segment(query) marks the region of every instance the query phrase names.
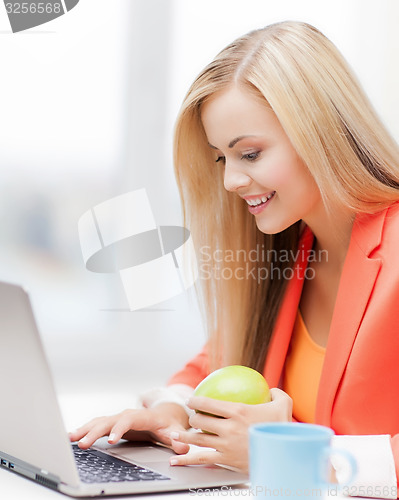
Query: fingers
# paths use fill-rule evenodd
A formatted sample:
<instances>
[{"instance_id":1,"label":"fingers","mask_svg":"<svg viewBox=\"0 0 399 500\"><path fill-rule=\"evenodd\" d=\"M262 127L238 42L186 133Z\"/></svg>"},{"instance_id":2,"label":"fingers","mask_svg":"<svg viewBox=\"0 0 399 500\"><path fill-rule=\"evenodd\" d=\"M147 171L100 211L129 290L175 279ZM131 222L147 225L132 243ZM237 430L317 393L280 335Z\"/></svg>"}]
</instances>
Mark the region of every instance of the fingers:
<instances>
[{"instance_id":1,"label":"fingers","mask_svg":"<svg viewBox=\"0 0 399 500\"><path fill-rule=\"evenodd\" d=\"M187 452L191 449L190 448L189 444L184 443L177 440L171 439L171 447L174 452L179 455L189 453Z\"/></svg>"},{"instance_id":2,"label":"fingers","mask_svg":"<svg viewBox=\"0 0 399 500\"><path fill-rule=\"evenodd\" d=\"M108 442L111 444L116 444L122 437L125 434L129 431L130 427L130 423L127 423L125 420L121 422L119 420L111 429L109 433Z\"/></svg>"},{"instance_id":3,"label":"fingers","mask_svg":"<svg viewBox=\"0 0 399 500\"><path fill-rule=\"evenodd\" d=\"M84 428L80 428L68 433L68 435L70 439L71 442L74 442L79 440L88 432L81 430Z\"/></svg>"},{"instance_id":4,"label":"fingers","mask_svg":"<svg viewBox=\"0 0 399 500\"><path fill-rule=\"evenodd\" d=\"M207 448L216 448L219 440L218 436L211 434L200 432L174 431L173 430L170 434L171 439L176 442L189 444Z\"/></svg>"},{"instance_id":5,"label":"fingers","mask_svg":"<svg viewBox=\"0 0 399 500\"><path fill-rule=\"evenodd\" d=\"M163 419L162 414L146 409L135 409L131 410L125 410L115 416L95 418L69 435L71 441L78 441L78 446L83 449L86 449L93 445L96 440L104 436L109 436L107 441L111 444L115 444L122 438L134 440L141 440L145 439L153 441L159 441L169 446L172 445L167 428L168 418ZM187 453L187 445L175 443L174 446L178 453ZM177 425L174 419L172 424Z\"/></svg>"},{"instance_id":6,"label":"fingers","mask_svg":"<svg viewBox=\"0 0 399 500\"><path fill-rule=\"evenodd\" d=\"M139 431L143 430L149 426L144 425L143 419L140 417L140 412L133 412L130 410L124 410L119 416L115 423L110 430L108 442L111 444L115 444L126 434L132 429L134 424L134 431Z\"/></svg>"},{"instance_id":7,"label":"fingers","mask_svg":"<svg viewBox=\"0 0 399 500\"><path fill-rule=\"evenodd\" d=\"M275 388L271 390L272 402L255 405L250 405L239 403L234 403L202 397L191 397L187 406L197 411L190 417L189 422L192 427L203 429L209 432L190 432L172 429L169 435L174 449L179 455L173 457L170 461L170 465L180 465L223 464L238 468L246 471L248 467L248 446L247 442L248 428L252 423L275 421L290 421L292 417L292 400L284 391ZM181 445L194 445L200 447L202 451L185 453Z\"/></svg>"},{"instance_id":8,"label":"fingers","mask_svg":"<svg viewBox=\"0 0 399 500\"><path fill-rule=\"evenodd\" d=\"M282 390L278 388L271 388L270 391L272 401L278 401L286 399L290 397Z\"/></svg>"},{"instance_id":9,"label":"fingers","mask_svg":"<svg viewBox=\"0 0 399 500\"><path fill-rule=\"evenodd\" d=\"M110 420L110 417L96 417L74 431L69 433L70 441L78 441L88 434L92 429L97 428L99 431L101 427L104 427L104 423L108 420Z\"/></svg>"},{"instance_id":10,"label":"fingers","mask_svg":"<svg viewBox=\"0 0 399 500\"><path fill-rule=\"evenodd\" d=\"M125 410L125 411L117 415L109 417L97 417L68 435L71 441L78 441L78 446L82 449L87 449L92 446L97 439L105 436L109 436L108 440L111 445L119 441L126 432L130 430L132 423L134 412L134 410Z\"/></svg>"},{"instance_id":11,"label":"fingers","mask_svg":"<svg viewBox=\"0 0 399 500\"><path fill-rule=\"evenodd\" d=\"M165 429L162 433L163 442L169 446L175 453L179 454L186 454L190 449L189 443L187 443L179 439L181 433L187 433L186 428L180 425L174 425Z\"/></svg>"},{"instance_id":12,"label":"fingers","mask_svg":"<svg viewBox=\"0 0 399 500\"><path fill-rule=\"evenodd\" d=\"M232 422L255 423L262 421L292 421L292 400L283 390L276 388L270 389L272 400L271 402L255 405L250 405L217 400L204 397L192 397L188 402L188 406L198 412L193 416L191 416L189 422L193 427L198 428L220 435L222 434L225 427L225 421L222 419L227 419ZM215 416L223 417L218 419Z\"/></svg>"},{"instance_id":13,"label":"fingers","mask_svg":"<svg viewBox=\"0 0 399 500\"><path fill-rule=\"evenodd\" d=\"M221 463L221 454L216 451L206 451L202 452L194 453L189 453L184 455L180 455L172 457L169 462L171 466L196 465L213 465L217 463Z\"/></svg>"},{"instance_id":14,"label":"fingers","mask_svg":"<svg viewBox=\"0 0 399 500\"><path fill-rule=\"evenodd\" d=\"M270 389L272 399L271 403L267 403L276 407L276 421L292 421L293 402L290 396L282 390L277 388Z\"/></svg>"},{"instance_id":15,"label":"fingers","mask_svg":"<svg viewBox=\"0 0 399 500\"><path fill-rule=\"evenodd\" d=\"M206 397L196 397L194 396L189 399L188 403L188 407L194 410L225 418L229 418L233 416L236 412L238 403L233 403L231 402L218 400Z\"/></svg>"},{"instance_id":16,"label":"fingers","mask_svg":"<svg viewBox=\"0 0 399 500\"><path fill-rule=\"evenodd\" d=\"M220 435L226 427L226 419L215 416L202 414L203 413L196 413L190 416L189 421L190 426L194 429L202 430L204 435Z\"/></svg>"},{"instance_id":17,"label":"fingers","mask_svg":"<svg viewBox=\"0 0 399 500\"><path fill-rule=\"evenodd\" d=\"M99 418L92 421L80 428L76 431L70 434L71 441L78 441L78 446L82 449L87 449L93 445L96 440L104 436L108 435L111 425L110 419L106 418Z\"/></svg>"},{"instance_id":18,"label":"fingers","mask_svg":"<svg viewBox=\"0 0 399 500\"><path fill-rule=\"evenodd\" d=\"M226 401L217 400L212 398L204 397L199 397L193 396L188 401L188 407L194 410L215 415L226 418L229 418L235 415L239 403ZM272 397L272 401L286 400L289 396L285 392L278 388L272 388L270 391Z\"/></svg>"}]
</instances>

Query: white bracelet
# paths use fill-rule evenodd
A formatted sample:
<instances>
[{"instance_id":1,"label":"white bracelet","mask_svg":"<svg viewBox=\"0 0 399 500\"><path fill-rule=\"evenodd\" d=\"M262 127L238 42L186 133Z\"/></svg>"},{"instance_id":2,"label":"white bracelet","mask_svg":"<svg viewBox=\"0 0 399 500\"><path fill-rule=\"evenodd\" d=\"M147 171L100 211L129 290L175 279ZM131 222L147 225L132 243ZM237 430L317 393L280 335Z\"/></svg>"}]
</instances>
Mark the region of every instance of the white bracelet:
<instances>
[{"instance_id":1,"label":"white bracelet","mask_svg":"<svg viewBox=\"0 0 399 500\"><path fill-rule=\"evenodd\" d=\"M139 400L144 407L149 408L153 408L163 403L173 403L177 404L183 408L189 417L193 412L193 410L189 409L185 403L188 398L192 396L194 390L191 386L184 384L176 384L166 387L157 387L149 390L139 396Z\"/></svg>"}]
</instances>

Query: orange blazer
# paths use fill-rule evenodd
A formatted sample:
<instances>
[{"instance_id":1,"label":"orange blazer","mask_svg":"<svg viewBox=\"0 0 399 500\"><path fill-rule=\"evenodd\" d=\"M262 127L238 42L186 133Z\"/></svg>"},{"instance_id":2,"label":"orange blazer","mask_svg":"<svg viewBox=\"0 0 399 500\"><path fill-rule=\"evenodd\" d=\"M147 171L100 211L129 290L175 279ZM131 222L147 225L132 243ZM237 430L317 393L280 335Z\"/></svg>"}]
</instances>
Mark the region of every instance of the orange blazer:
<instances>
[{"instance_id":1,"label":"orange blazer","mask_svg":"<svg viewBox=\"0 0 399 500\"><path fill-rule=\"evenodd\" d=\"M389 434L394 437L392 445L398 470L399 458L399 433L399 203L395 203L376 214L359 214L354 221L350 242L338 290L318 393L316 409L316 423L331 427L338 434ZM303 285L303 275L307 261L301 260L296 264L302 269L290 281L277 319L264 369L264 376L271 387L278 386L281 379ZM182 383L194 386L208 374L206 349L187 364L185 368L174 376L169 383ZM308 228L303 234L299 245L305 251L298 254L301 258L312 246L313 236Z\"/></svg>"}]
</instances>

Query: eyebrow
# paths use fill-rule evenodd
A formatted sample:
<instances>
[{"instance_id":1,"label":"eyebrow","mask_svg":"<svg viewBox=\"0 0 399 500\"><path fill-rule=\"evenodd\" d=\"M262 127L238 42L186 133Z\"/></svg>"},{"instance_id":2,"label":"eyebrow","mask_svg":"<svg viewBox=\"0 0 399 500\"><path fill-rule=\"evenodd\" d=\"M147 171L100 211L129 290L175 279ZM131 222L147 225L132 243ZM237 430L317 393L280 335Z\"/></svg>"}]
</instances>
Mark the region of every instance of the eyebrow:
<instances>
[{"instance_id":1,"label":"eyebrow","mask_svg":"<svg viewBox=\"0 0 399 500\"><path fill-rule=\"evenodd\" d=\"M242 135L244 136L239 136L232 140L228 145L228 146L230 149L234 147L238 142L244 139L251 137L256 137L253 135ZM220 149L216 147L209 143L208 143L211 148L216 149Z\"/></svg>"},{"instance_id":2,"label":"eyebrow","mask_svg":"<svg viewBox=\"0 0 399 500\"><path fill-rule=\"evenodd\" d=\"M242 135L244 136L240 136L232 140L228 145L229 148L233 148L238 142L246 138L253 137L255 136L251 135Z\"/></svg>"}]
</instances>

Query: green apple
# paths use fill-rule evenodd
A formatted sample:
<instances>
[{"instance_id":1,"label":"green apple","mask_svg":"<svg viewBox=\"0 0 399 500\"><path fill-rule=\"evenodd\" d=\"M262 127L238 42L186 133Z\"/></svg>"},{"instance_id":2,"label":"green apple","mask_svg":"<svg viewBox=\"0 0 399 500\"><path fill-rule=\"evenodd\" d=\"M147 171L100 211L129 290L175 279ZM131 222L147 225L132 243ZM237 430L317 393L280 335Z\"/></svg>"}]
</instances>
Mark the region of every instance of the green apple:
<instances>
[{"instance_id":1,"label":"green apple","mask_svg":"<svg viewBox=\"0 0 399 500\"><path fill-rule=\"evenodd\" d=\"M213 372L200 382L194 392L194 396L204 396L219 400L249 404L260 404L272 401L268 384L262 375L255 370L245 366L237 365L232 365L221 368Z\"/></svg>"}]
</instances>

